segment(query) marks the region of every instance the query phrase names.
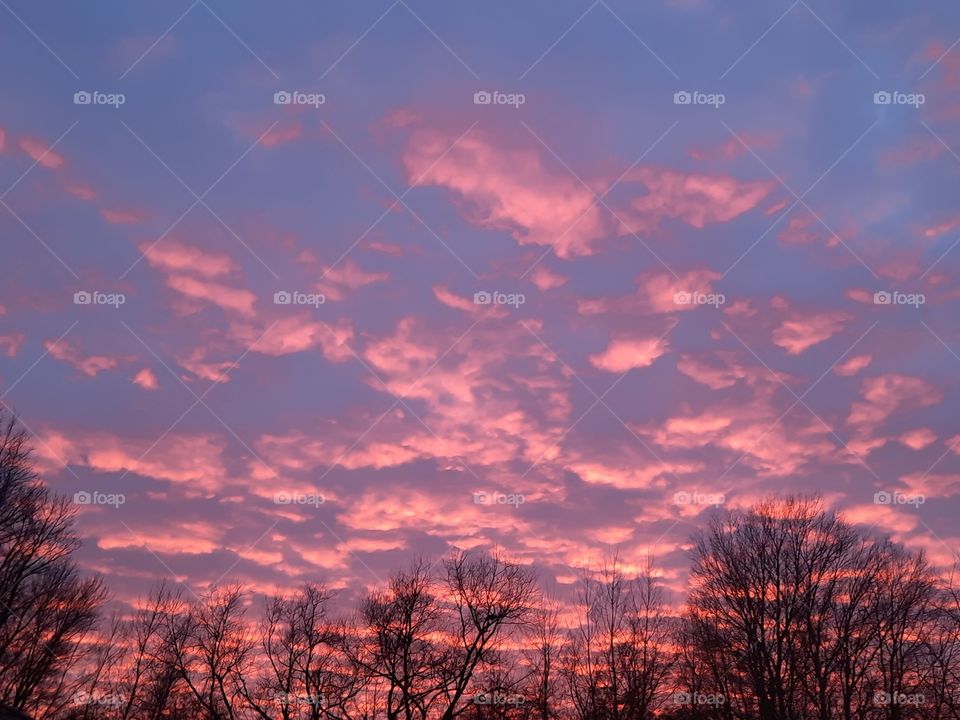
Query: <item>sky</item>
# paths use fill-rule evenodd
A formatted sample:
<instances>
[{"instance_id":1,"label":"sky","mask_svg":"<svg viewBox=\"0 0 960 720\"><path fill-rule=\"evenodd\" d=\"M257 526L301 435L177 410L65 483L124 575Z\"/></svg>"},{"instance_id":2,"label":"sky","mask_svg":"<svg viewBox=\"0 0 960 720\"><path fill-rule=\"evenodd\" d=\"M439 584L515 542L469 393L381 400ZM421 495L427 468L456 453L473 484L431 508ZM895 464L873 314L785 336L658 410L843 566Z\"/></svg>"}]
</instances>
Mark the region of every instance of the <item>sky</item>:
<instances>
[{"instance_id":1,"label":"sky","mask_svg":"<svg viewBox=\"0 0 960 720\"><path fill-rule=\"evenodd\" d=\"M35 436L35 459L45 482L77 503L81 567L105 576L117 602L131 602L167 576L198 593L229 579L264 593L318 579L354 599L417 557L496 548L532 568L558 597L575 592L580 572L617 552L628 570L652 563L669 591L683 595L692 535L717 512L740 510L772 494L817 494L851 520L952 566L960 540L959 325L960 213L955 200L960 164L960 11L944 3L672 0L384 1L263 3L217 0L56 4L0 1L0 268L0 401Z\"/></svg>"}]
</instances>

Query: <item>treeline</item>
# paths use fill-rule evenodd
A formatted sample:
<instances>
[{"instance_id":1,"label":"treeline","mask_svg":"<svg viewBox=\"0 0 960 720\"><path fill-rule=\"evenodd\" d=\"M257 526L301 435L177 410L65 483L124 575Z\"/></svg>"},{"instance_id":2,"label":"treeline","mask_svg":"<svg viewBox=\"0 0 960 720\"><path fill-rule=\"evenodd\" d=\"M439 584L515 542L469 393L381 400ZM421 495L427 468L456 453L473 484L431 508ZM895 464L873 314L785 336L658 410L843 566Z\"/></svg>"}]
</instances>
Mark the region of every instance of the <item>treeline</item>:
<instances>
[{"instance_id":1,"label":"treeline","mask_svg":"<svg viewBox=\"0 0 960 720\"><path fill-rule=\"evenodd\" d=\"M0 714L18 707L35 717L62 720L481 720L491 718L523 720L902 720L960 720L960 594L948 578L934 571L922 555L853 527L812 499L774 499L744 512L719 516L694 540L688 597L683 607L668 606L652 568L627 573L617 556L582 578L575 604L545 596L532 570L496 553L457 553L437 563L418 560L365 597L351 613L337 612L335 594L317 582L261 601L237 585L218 587L202 598L169 584L160 585L132 615L104 617L106 594L101 580L82 577L70 556L77 547L71 504L42 487L31 466L28 438L9 420L0 433Z\"/></svg>"}]
</instances>

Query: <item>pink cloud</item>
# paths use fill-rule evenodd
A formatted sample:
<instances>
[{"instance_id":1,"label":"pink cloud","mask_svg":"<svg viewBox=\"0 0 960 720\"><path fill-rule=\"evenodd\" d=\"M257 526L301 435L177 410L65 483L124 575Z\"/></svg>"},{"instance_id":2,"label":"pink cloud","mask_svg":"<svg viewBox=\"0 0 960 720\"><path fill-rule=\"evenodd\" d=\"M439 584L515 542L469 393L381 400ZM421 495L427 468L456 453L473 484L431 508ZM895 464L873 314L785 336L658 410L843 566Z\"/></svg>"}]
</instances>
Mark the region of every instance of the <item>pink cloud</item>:
<instances>
[{"instance_id":1,"label":"pink cloud","mask_svg":"<svg viewBox=\"0 0 960 720\"><path fill-rule=\"evenodd\" d=\"M666 464L654 461L643 461L635 457L631 463L622 465L599 461L574 461L568 466L569 470L577 474L584 482L595 485L605 485L621 489L640 489L653 487L667 483L668 479L677 475L693 473L703 469L702 463L691 461Z\"/></svg>"},{"instance_id":2,"label":"pink cloud","mask_svg":"<svg viewBox=\"0 0 960 720\"><path fill-rule=\"evenodd\" d=\"M713 174L687 173L667 168L641 167L631 172L626 180L642 183L648 192L631 201L628 209L620 215L631 232L650 232L656 229L664 219L676 219L696 228L703 228L708 225L727 222L753 209L769 195L775 186L774 181L740 181L730 176Z\"/></svg>"},{"instance_id":3,"label":"pink cloud","mask_svg":"<svg viewBox=\"0 0 960 720\"><path fill-rule=\"evenodd\" d=\"M530 275L530 279L537 288L542 291L547 291L564 285L569 281L569 277L564 276L551 270L543 264L538 264Z\"/></svg>"},{"instance_id":4,"label":"pink cloud","mask_svg":"<svg viewBox=\"0 0 960 720\"><path fill-rule=\"evenodd\" d=\"M767 384L759 388L750 402L744 405L727 403L721 408L712 408L698 414L677 416L638 431L651 435L657 444L666 449L691 451L709 445L728 451L735 462L741 462L763 475L775 477L794 475L806 466L816 463L839 462L842 458L829 438L829 429L813 417L781 418L782 412L772 401L771 385Z\"/></svg>"},{"instance_id":5,"label":"pink cloud","mask_svg":"<svg viewBox=\"0 0 960 720\"><path fill-rule=\"evenodd\" d=\"M589 356L590 361L593 366L604 371L616 373L622 373L634 368L641 368L650 366L653 362L667 351L667 340L651 337L627 337L615 337L603 352Z\"/></svg>"},{"instance_id":6,"label":"pink cloud","mask_svg":"<svg viewBox=\"0 0 960 720\"><path fill-rule=\"evenodd\" d=\"M75 197L85 201L90 201L96 198L97 195L95 189L89 185L76 183L67 185L66 188L67 192Z\"/></svg>"},{"instance_id":7,"label":"pink cloud","mask_svg":"<svg viewBox=\"0 0 960 720\"><path fill-rule=\"evenodd\" d=\"M51 357L68 363L72 365L83 374L89 377L94 377L101 372L111 370L117 367L122 358L101 355L83 356L76 347L66 340L61 340L58 342L46 341L44 345Z\"/></svg>"},{"instance_id":8,"label":"pink cloud","mask_svg":"<svg viewBox=\"0 0 960 720\"><path fill-rule=\"evenodd\" d=\"M908 494L917 494L922 495L926 498L947 498L960 494L960 474L946 474L914 473L902 477L901 481L906 485Z\"/></svg>"},{"instance_id":9,"label":"pink cloud","mask_svg":"<svg viewBox=\"0 0 960 720\"><path fill-rule=\"evenodd\" d=\"M935 238L947 233L952 232L960 228L960 216L953 217L936 225L923 228L922 233L923 237L928 238Z\"/></svg>"},{"instance_id":10,"label":"pink cloud","mask_svg":"<svg viewBox=\"0 0 960 720\"><path fill-rule=\"evenodd\" d=\"M4 335L0 335L0 349L5 348L5 352L6 356L11 358L16 357L26 338L22 332L16 332Z\"/></svg>"},{"instance_id":11,"label":"pink cloud","mask_svg":"<svg viewBox=\"0 0 960 720\"><path fill-rule=\"evenodd\" d=\"M277 124L275 127L264 133L262 130L253 137L259 138L259 145L270 148L275 147L295 141L302 137L303 131L302 125L299 121L292 119L287 119Z\"/></svg>"},{"instance_id":12,"label":"pink cloud","mask_svg":"<svg viewBox=\"0 0 960 720\"><path fill-rule=\"evenodd\" d=\"M19 139L19 147L33 160L43 167L50 169L56 169L63 165L64 158L44 144L41 140L28 136L24 136Z\"/></svg>"},{"instance_id":13,"label":"pink cloud","mask_svg":"<svg viewBox=\"0 0 960 720\"><path fill-rule=\"evenodd\" d=\"M862 400L853 403L846 423L862 433L870 433L894 413L907 408L915 409L936 404L942 400L942 394L935 386L923 379L899 374L888 374L862 380L861 386Z\"/></svg>"},{"instance_id":14,"label":"pink cloud","mask_svg":"<svg viewBox=\"0 0 960 720\"><path fill-rule=\"evenodd\" d=\"M197 521L188 522L175 520L162 523L159 527L127 529L122 527L118 530L103 530L99 532L96 542L98 547L105 550L141 548L145 546L154 553L195 555L211 553L221 547L221 538L224 531L211 522Z\"/></svg>"},{"instance_id":15,"label":"pink cloud","mask_svg":"<svg viewBox=\"0 0 960 720\"><path fill-rule=\"evenodd\" d=\"M472 298L463 297L454 293L444 286L439 285L432 288L435 296L441 303L449 307L467 312L474 313L487 309L483 306L477 305Z\"/></svg>"},{"instance_id":16,"label":"pink cloud","mask_svg":"<svg viewBox=\"0 0 960 720\"><path fill-rule=\"evenodd\" d=\"M319 348L327 359L333 362L342 362L355 357L349 346L354 337L354 331L349 321L341 320L335 323L329 323L311 319L306 313L293 316L283 317L275 321L266 321L265 327L236 323L231 328L232 337L250 345L254 352L275 357Z\"/></svg>"},{"instance_id":17,"label":"pink cloud","mask_svg":"<svg viewBox=\"0 0 960 720\"><path fill-rule=\"evenodd\" d=\"M182 484L187 488L205 492L222 491L229 480L221 457L225 446L222 439L211 435L171 432L159 438L123 437L105 432L71 433L63 431L49 431L41 434L43 441L38 447L38 452L49 462L64 462L88 467L99 472L131 472L145 477Z\"/></svg>"},{"instance_id":18,"label":"pink cloud","mask_svg":"<svg viewBox=\"0 0 960 720\"><path fill-rule=\"evenodd\" d=\"M151 244L145 243L140 245L140 249L150 264L166 271L187 271L208 277L218 277L235 271L237 267L228 255L209 251L187 245L171 239L166 239L161 242Z\"/></svg>"},{"instance_id":19,"label":"pink cloud","mask_svg":"<svg viewBox=\"0 0 960 720\"><path fill-rule=\"evenodd\" d=\"M150 368L143 368L137 372L133 379L133 383L148 391L157 390L159 386L156 376Z\"/></svg>"},{"instance_id":20,"label":"pink cloud","mask_svg":"<svg viewBox=\"0 0 960 720\"><path fill-rule=\"evenodd\" d=\"M108 222L114 224L131 224L143 222L146 218L146 214L141 211L132 209L112 209L102 208L100 212L103 218Z\"/></svg>"},{"instance_id":21,"label":"pink cloud","mask_svg":"<svg viewBox=\"0 0 960 720\"><path fill-rule=\"evenodd\" d=\"M504 148L483 133L476 131L464 137L451 149L456 137L437 131L420 130L413 133L402 158L411 184L444 186L457 193L469 206L470 220L479 226L510 231L519 244L550 245L560 258L592 254L596 240L607 234L608 224L604 222L593 195L565 170L554 172L545 166L539 153L534 150Z\"/></svg>"},{"instance_id":22,"label":"pink cloud","mask_svg":"<svg viewBox=\"0 0 960 720\"><path fill-rule=\"evenodd\" d=\"M840 311L810 312L792 311L773 332L773 342L791 355L797 355L818 344L823 342L843 330L845 326L853 317L847 313Z\"/></svg>"},{"instance_id":23,"label":"pink cloud","mask_svg":"<svg viewBox=\"0 0 960 720\"><path fill-rule=\"evenodd\" d=\"M324 268L322 278L317 287L325 296L328 300L339 301L344 299L348 291L357 289L368 285L387 280L390 274L386 272L370 272L363 270L352 258L347 258L336 266Z\"/></svg>"},{"instance_id":24,"label":"pink cloud","mask_svg":"<svg viewBox=\"0 0 960 720\"><path fill-rule=\"evenodd\" d=\"M705 268L689 271L677 277L667 272L652 271L642 274L636 278L637 292L633 295L622 297L607 297L581 300L578 304L578 310L581 314L590 315L611 312L620 312L629 314L644 313L666 313L696 310L698 306L688 303L678 302L678 294L709 293L713 291L712 282L720 278L720 273Z\"/></svg>"},{"instance_id":25,"label":"pink cloud","mask_svg":"<svg viewBox=\"0 0 960 720\"><path fill-rule=\"evenodd\" d=\"M937 438L936 433L929 428L919 428L903 434L899 437L899 441L906 446L914 450L921 450L935 442Z\"/></svg>"},{"instance_id":26,"label":"pink cloud","mask_svg":"<svg viewBox=\"0 0 960 720\"><path fill-rule=\"evenodd\" d=\"M683 354L678 361L677 368L680 372L701 384L715 390L731 387L742 379L745 385L753 386L763 383L780 383L767 369L759 366L751 368L743 366L737 359L735 353L728 351L718 351L711 354ZM791 378L784 373L776 373L781 382L789 382Z\"/></svg>"},{"instance_id":27,"label":"pink cloud","mask_svg":"<svg viewBox=\"0 0 960 720\"><path fill-rule=\"evenodd\" d=\"M853 356L838 364L833 369L834 373L841 376L851 376L855 375L869 366L873 360L872 355L868 354Z\"/></svg>"},{"instance_id":28,"label":"pink cloud","mask_svg":"<svg viewBox=\"0 0 960 720\"><path fill-rule=\"evenodd\" d=\"M779 143L779 137L771 133L738 133L739 137L731 137L724 142L717 146L690 149L688 154L695 160L711 161L720 160L732 160L749 152L745 145L755 151L775 149Z\"/></svg>"},{"instance_id":29,"label":"pink cloud","mask_svg":"<svg viewBox=\"0 0 960 720\"><path fill-rule=\"evenodd\" d=\"M226 382L230 380L229 372L238 367L236 361L213 361L207 360L208 350L204 347L196 347L185 356L177 356L177 363L189 372L199 378L213 382Z\"/></svg>"},{"instance_id":30,"label":"pink cloud","mask_svg":"<svg viewBox=\"0 0 960 720\"><path fill-rule=\"evenodd\" d=\"M256 297L253 293L244 289L233 288L213 281L199 279L185 275L170 275L167 279L168 286L187 297L191 299L209 302L225 310L236 312L245 315L252 315Z\"/></svg>"}]
</instances>

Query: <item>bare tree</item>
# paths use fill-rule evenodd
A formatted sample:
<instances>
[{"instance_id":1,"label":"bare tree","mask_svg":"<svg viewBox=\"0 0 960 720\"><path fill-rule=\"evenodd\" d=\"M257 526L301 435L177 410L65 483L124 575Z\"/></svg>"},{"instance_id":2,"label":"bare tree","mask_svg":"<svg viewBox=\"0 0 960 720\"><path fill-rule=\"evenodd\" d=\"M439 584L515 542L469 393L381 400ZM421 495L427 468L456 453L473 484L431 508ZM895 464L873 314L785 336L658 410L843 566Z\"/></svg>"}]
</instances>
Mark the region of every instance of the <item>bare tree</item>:
<instances>
[{"instance_id":1,"label":"bare tree","mask_svg":"<svg viewBox=\"0 0 960 720\"><path fill-rule=\"evenodd\" d=\"M0 417L0 702L33 712L48 711L64 705L76 690L73 672L85 657L88 648L84 641L96 627L99 611L107 598L101 579L81 577L72 556L80 543L73 529L74 511L67 499L52 494L39 480L30 457L29 440L14 419Z\"/></svg>"},{"instance_id":2,"label":"bare tree","mask_svg":"<svg viewBox=\"0 0 960 720\"><path fill-rule=\"evenodd\" d=\"M688 616L689 639L696 647L698 657L710 659L714 672L713 685L722 691L728 717L786 720L814 718L820 720L925 717L928 711L922 690L933 674L930 648L936 625L936 585L924 558L889 542L872 538L830 513L815 500L792 498L762 503L744 514L716 520L696 542Z\"/></svg>"},{"instance_id":3,"label":"bare tree","mask_svg":"<svg viewBox=\"0 0 960 720\"><path fill-rule=\"evenodd\" d=\"M653 577L651 563L634 577L627 577L616 554L601 570L598 578L584 577L580 597L582 612L578 625L573 631L567 652L564 672L577 716L582 720L642 720L651 716L664 699L664 687L674 661L669 649L671 631L665 618L661 595Z\"/></svg>"}]
</instances>

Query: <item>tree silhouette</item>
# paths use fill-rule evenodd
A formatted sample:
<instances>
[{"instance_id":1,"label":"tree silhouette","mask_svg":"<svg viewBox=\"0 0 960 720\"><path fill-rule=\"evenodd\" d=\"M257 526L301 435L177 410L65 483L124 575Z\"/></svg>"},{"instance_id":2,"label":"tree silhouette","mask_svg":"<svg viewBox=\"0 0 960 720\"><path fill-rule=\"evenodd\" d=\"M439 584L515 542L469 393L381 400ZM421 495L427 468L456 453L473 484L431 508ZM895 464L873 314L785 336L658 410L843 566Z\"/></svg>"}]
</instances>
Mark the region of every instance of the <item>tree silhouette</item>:
<instances>
[{"instance_id":1,"label":"tree silhouette","mask_svg":"<svg viewBox=\"0 0 960 720\"><path fill-rule=\"evenodd\" d=\"M86 655L84 640L97 626L98 612L107 597L101 579L81 578L72 557L79 543L73 529L74 510L67 499L55 496L39 480L33 466L27 437L14 418L0 415L0 702L16 708L34 711L64 706L77 686L71 672L78 668Z\"/></svg>"}]
</instances>

